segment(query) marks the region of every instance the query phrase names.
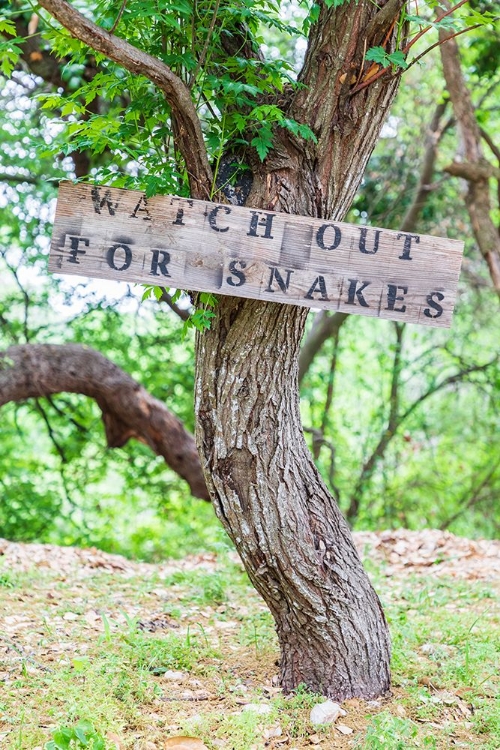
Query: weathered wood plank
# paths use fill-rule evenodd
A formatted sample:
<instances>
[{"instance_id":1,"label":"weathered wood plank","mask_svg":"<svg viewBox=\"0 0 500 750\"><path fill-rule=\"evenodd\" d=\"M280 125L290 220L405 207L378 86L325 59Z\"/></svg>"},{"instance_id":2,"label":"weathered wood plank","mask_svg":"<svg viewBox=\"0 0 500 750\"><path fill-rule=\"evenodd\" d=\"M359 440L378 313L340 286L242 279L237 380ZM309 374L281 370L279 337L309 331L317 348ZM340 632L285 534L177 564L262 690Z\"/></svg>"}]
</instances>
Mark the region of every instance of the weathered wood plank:
<instances>
[{"instance_id":1,"label":"weathered wood plank","mask_svg":"<svg viewBox=\"0 0 500 750\"><path fill-rule=\"evenodd\" d=\"M59 191L49 264L51 272L211 292L340 311L433 326L450 327L463 251L463 243L459 241L328 221L168 196L158 196L148 199L140 192L80 184L62 183Z\"/></svg>"}]
</instances>

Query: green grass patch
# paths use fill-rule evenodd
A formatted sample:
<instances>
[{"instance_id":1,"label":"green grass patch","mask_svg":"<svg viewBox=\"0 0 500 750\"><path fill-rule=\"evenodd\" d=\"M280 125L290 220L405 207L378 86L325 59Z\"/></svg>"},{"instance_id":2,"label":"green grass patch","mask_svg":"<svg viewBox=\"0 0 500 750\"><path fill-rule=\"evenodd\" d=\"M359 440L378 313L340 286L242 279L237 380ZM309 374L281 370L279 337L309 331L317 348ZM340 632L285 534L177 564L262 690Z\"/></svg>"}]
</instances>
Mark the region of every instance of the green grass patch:
<instances>
[{"instance_id":1,"label":"green grass patch","mask_svg":"<svg viewBox=\"0 0 500 750\"><path fill-rule=\"evenodd\" d=\"M129 577L99 570L83 575L50 571L17 574L4 568L5 579L0 588L0 609L10 614L0 635L0 741L4 750L77 750L81 747L114 750L117 736L122 750L135 750L148 740L160 748L166 737L185 733L200 737L211 750L221 747L231 750L263 749L278 729L297 750L311 748L310 736L318 735L323 747L343 746L366 750L416 748L482 747L491 750L500 748L500 598L496 589L478 582L437 579L427 575L410 578L386 577L382 566L374 571L392 632L394 695L373 704L356 701L346 702L347 715L340 720L354 731L344 738L335 727L313 728L309 721L310 708L321 699L304 689L286 697L275 687L277 648L273 620L238 565L222 554L218 566L177 571L166 577L153 568ZM263 714L242 710L247 702L269 706L270 712Z\"/></svg>"}]
</instances>

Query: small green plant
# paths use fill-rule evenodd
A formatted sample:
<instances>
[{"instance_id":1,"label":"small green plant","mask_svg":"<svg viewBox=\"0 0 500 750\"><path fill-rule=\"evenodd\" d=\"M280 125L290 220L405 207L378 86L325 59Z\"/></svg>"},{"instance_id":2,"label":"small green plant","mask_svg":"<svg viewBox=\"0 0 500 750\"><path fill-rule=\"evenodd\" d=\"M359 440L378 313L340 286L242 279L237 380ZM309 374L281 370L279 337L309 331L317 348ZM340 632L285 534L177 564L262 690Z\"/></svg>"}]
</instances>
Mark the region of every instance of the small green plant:
<instances>
[{"instance_id":1,"label":"small green plant","mask_svg":"<svg viewBox=\"0 0 500 750\"><path fill-rule=\"evenodd\" d=\"M406 62L404 53L400 50L398 50L392 53L388 53L383 47L377 46L379 47L374 47L368 50L366 54L366 60L372 61L378 63L384 68L386 68L392 65L396 68L400 68L404 69L408 67L408 63Z\"/></svg>"},{"instance_id":2,"label":"small green plant","mask_svg":"<svg viewBox=\"0 0 500 750\"><path fill-rule=\"evenodd\" d=\"M197 295L197 308L192 312L184 323L181 333L181 338L185 338L189 329L193 328L201 332L210 329L212 320L215 316L214 309L217 303L217 298L214 294L207 292L202 292ZM164 293L167 293L172 304L176 304L183 294L183 290L165 289L162 287L150 285L145 285L145 289L142 296L142 302L154 295L157 301L161 301Z\"/></svg>"},{"instance_id":3,"label":"small green plant","mask_svg":"<svg viewBox=\"0 0 500 750\"><path fill-rule=\"evenodd\" d=\"M52 740L45 744L45 750L79 750L84 747L90 750L105 750L106 746L105 740L94 728L90 722L82 720L72 727L68 727L64 726L54 732L52 736Z\"/></svg>"},{"instance_id":4,"label":"small green plant","mask_svg":"<svg viewBox=\"0 0 500 750\"><path fill-rule=\"evenodd\" d=\"M408 747L421 747L422 745L420 738L417 744L411 741L418 736L418 726L412 721L394 716L388 712L382 712L373 718L367 729L366 735L360 744L359 742L354 746L359 750L404 750ZM435 741L431 738L425 738L425 747L431 748L436 747Z\"/></svg>"},{"instance_id":5,"label":"small green plant","mask_svg":"<svg viewBox=\"0 0 500 750\"><path fill-rule=\"evenodd\" d=\"M132 664L139 669L146 670L155 675L161 675L170 670L191 671L201 660L216 656L214 649L203 638L188 632L185 638L173 633L163 638L147 636L141 633L123 636L123 639L130 649L129 656Z\"/></svg>"},{"instance_id":6,"label":"small green plant","mask_svg":"<svg viewBox=\"0 0 500 750\"><path fill-rule=\"evenodd\" d=\"M12 588L16 587L17 583L15 574L10 571L6 570L0 570L0 587L8 588Z\"/></svg>"}]
</instances>

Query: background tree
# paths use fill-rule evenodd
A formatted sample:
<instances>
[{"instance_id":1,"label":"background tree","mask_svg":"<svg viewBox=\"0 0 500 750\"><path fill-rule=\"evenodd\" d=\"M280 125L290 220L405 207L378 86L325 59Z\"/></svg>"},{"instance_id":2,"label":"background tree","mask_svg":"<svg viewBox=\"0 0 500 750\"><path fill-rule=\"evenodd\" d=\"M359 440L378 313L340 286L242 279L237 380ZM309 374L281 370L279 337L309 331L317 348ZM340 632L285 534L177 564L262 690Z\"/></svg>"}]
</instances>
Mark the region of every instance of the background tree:
<instances>
[{"instance_id":1,"label":"background tree","mask_svg":"<svg viewBox=\"0 0 500 750\"><path fill-rule=\"evenodd\" d=\"M164 101L142 80L136 81L99 57L99 72L64 103L64 115L70 118L63 145L68 154L91 145L95 152L134 146L133 156L148 174L144 181L148 193L160 190L182 192L188 184L193 197L218 197L215 174L228 162L242 164L253 173L248 204L258 207L338 219L347 211L397 85L398 71L393 69L408 50L402 4L390 2L381 10L369 3L338 8L315 4L306 20L310 40L299 82L282 82L280 65L265 63L254 42L263 19L283 31L283 24L262 6L217 7L218 28L200 6L194 19L192 8L148 12L145 3L120 15L120 32L152 55L143 54L79 16L65 3L43 3L72 33L127 69L152 79L166 95ZM301 436L295 380L297 351L306 313L294 308L223 298L218 303L213 328L198 340L198 425L216 510L236 544L252 579L275 615L282 648L282 682L287 690L300 682L337 697L380 694L388 685L388 639L379 604L360 566L348 529L318 476ZM106 102L114 87L127 100L111 99L116 109L104 117L87 113L84 106L106 91ZM87 69L88 51L57 34L53 48L67 54L72 50L72 62ZM103 165L98 178L132 187L134 176ZM207 158L197 114L184 84L188 84L200 106L212 159ZM115 8L111 24L107 7L101 23L112 29L119 9ZM176 55L176 44L192 50L193 57ZM47 98L46 106L60 105L60 98ZM193 30L191 47L186 41L186 29ZM367 51L378 47L374 63ZM231 175L242 194L238 174Z\"/></svg>"}]
</instances>

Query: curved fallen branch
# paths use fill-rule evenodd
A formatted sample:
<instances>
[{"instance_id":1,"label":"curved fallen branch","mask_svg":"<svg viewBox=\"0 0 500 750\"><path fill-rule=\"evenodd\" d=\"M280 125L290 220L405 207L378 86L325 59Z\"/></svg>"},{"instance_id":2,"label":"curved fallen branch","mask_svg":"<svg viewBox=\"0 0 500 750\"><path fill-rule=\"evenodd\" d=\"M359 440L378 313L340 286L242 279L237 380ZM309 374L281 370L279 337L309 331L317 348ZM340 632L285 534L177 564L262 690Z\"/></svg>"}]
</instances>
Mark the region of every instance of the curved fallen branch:
<instances>
[{"instance_id":1,"label":"curved fallen branch","mask_svg":"<svg viewBox=\"0 0 500 750\"><path fill-rule=\"evenodd\" d=\"M205 500L210 500L193 436L185 429L181 421L168 410L164 404L146 391L138 382L100 353L89 347L73 344L56 345L30 344L10 347L0 355L0 406L10 402L16 402L63 392L79 393L93 398L101 409L107 442L110 448L123 447L130 439L134 438L148 445L155 454L162 456L167 464L187 482L193 495Z\"/></svg>"}]
</instances>

